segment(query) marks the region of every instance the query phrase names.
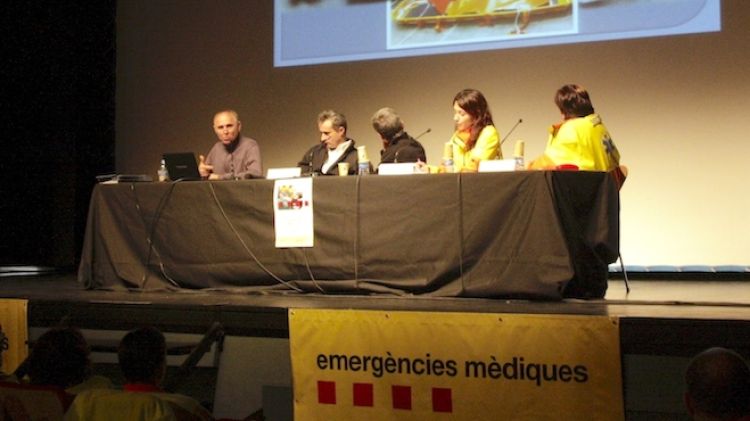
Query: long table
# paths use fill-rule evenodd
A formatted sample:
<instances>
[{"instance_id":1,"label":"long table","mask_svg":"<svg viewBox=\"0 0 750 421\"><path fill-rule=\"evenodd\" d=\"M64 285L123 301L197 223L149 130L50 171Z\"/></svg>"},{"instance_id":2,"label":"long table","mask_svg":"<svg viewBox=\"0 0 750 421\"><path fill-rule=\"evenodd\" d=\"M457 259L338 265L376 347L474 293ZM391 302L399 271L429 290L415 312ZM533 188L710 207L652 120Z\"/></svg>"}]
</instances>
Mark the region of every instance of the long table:
<instances>
[{"instance_id":1,"label":"long table","mask_svg":"<svg viewBox=\"0 0 750 421\"><path fill-rule=\"evenodd\" d=\"M323 293L386 293L460 297L489 297L547 299L603 297L607 287L608 264L615 262L619 252L619 194L613 176L603 172L523 172L391 176L317 177L313 179L314 248L275 248L272 179L214 182L98 184L92 194L78 278L85 287L95 289L164 289L281 290Z\"/></svg>"}]
</instances>

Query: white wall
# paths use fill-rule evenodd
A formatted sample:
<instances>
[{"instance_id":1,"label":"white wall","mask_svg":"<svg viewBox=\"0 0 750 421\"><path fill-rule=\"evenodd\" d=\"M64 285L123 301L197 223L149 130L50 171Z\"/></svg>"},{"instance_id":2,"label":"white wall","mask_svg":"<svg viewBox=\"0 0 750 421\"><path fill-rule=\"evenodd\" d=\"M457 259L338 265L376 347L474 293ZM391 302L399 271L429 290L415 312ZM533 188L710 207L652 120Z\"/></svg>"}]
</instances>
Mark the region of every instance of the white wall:
<instances>
[{"instance_id":1,"label":"white wall","mask_svg":"<svg viewBox=\"0 0 750 421\"><path fill-rule=\"evenodd\" d=\"M275 69L272 65L273 15L272 1L160 1L133 0L118 2L116 147L118 172L155 174L162 151L207 152L214 140L210 122L215 111L230 107L240 111L244 133L259 140L265 167L294 166L306 149L317 140L316 116L320 110L334 107L349 118L349 135L376 156L380 145L368 121L373 112L384 105L398 109L412 135L432 127L432 132L422 138L429 160L435 163L452 129L451 97L459 90L469 86L482 90L490 102L497 126L503 134L521 117L525 120L503 148L508 155L516 138L526 140L529 158L542 153L549 125L560 118L551 97L564 82L584 84L612 134L631 173L622 193L621 251L628 265L750 264L750 226L745 217L750 211L750 190L744 170L750 147L743 129L750 107L750 55L747 48L750 2L735 0L722 1L723 31L719 33L412 58Z\"/></svg>"}]
</instances>

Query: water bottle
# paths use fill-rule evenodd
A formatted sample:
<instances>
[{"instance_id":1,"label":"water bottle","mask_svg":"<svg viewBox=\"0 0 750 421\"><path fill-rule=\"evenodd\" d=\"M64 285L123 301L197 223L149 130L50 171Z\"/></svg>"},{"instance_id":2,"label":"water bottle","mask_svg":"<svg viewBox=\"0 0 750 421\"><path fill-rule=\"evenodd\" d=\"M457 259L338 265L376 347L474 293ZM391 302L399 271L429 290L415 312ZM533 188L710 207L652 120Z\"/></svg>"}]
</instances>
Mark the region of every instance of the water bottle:
<instances>
[{"instance_id":1,"label":"water bottle","mask_svg":"<svg viewBox=\"0 0 750 421\"><path fill-rule=\"evenodd\" d=\"M168 171L165 164L165 160L163 158L160 163L160 166L157 172L159 182L164 182L169 180L169 176Z\"/></svg>"},{"instance_id":2,"label":"water bottle","mask_svg":"<svg viewBox=\"0 0 750 421\"><path fill-rule=\"evenodd\" d=\"M369 175L370 173L370 165L369 161L360 161L358 164L358 174L361 175Z\"/></svg>"},{"instance_id":3,"label":"water bottle","mask_svg":"<svg viewBox=\"0 0 750 421\"><path fill-rule=\"evenodd\" d=\"M525 169L524 155L525 153L525 142L522 140L517 140L514 148L515 170L517 171L521 171Z\"/></svg>"},{"instance_id":4,"label":"water bottle","mask_svg":"<svg viewBox=\"0 0 750 421\"><path fill-rule=\"evenodd\" d=\"M444 158L443 161L443 166L445 170L446 173L453 173L454 171L454 163L452 158Z\"/></svg>"}]
</instances>

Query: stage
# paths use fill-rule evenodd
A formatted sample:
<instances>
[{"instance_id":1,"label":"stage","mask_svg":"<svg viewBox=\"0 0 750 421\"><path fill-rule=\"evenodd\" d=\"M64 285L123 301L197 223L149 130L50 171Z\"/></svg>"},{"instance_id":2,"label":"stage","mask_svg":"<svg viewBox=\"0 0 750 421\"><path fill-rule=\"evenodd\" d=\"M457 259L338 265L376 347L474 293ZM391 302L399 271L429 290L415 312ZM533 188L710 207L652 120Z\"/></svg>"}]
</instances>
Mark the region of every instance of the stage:
<instances>
[{"instance_id":1,"label":"stage","mask_svg":"<svg viewBox=\"0 0 750 421\"><path fill-rule=\"evenodd\" d=\"M713 345L730 346L750 351L750 281L738 275L732 279L712 279L707 275L701 279L630 279L631 292L627 295L623 280L610 280L605 299L547 301L391 295L387 294L367 295L323 294L248 290L241 288L142 292L86 290L76 281L76 274L0 278L0 297L29 299L29 325L37 327L53 326L64 320L73 325L88 329L126 329L145 324L154 324L165 331L201 333L214 321L222 322L228 335L282 338L288 337L287 310L293 308L366 309L374 310L543 314L605 315L621 318L621 344L623 353L669 355L691 355L698 350Z\"/></svg>"},{"instance_id":2,"label":"stage","mask_svg":"<svg viewBox=\"0 0 750 421\"><path fill-rule=\"evenodd\" d=\"M21 277L0 277L0 297L29 299L29 327L38 331L62 323L77 326L89 332L126 330L143 325L153 325L169 333L203 334L215 321L223 325L227 338L216 380L214 408L216 416L239 416L263 407L267 414L277 412L280 419L291 419L291 376L288 358L288 310L310 308L448 312L587 315L606 315L619 318L623 384L627 420L685 420L682 402L682 373L691 356L710 346L728 347L750 356L750 296L746 274L718 277L714 274L688 275L681 279L657 279L631 275L631 292L627 294L622 279L610 279L605 299L546 301L394 295L387 294L355 295L259 291L243 289L160 291L142 292L87 290L76 281L76 273ZM252 383L237 387L236 376L247 381L249 372Z\"/></svg>"}]
</instances>

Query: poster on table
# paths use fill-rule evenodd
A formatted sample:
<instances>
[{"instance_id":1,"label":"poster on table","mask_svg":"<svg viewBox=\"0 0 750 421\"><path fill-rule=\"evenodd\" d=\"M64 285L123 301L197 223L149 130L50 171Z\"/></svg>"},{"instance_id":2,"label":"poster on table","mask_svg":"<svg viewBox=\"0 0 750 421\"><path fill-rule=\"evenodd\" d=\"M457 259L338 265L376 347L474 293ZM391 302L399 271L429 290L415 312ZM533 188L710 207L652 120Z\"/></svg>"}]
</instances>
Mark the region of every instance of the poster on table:
<instances>
[{"instance_id":1,"label":"poster on table","mask_svg":"<svg viewBox=\"0 0 750 421\"><path fill-rule=\"evenodd\" d=\"M275 246L278 248L313 247L314 239L313 210L313 191L311 178L296 178L275 180L273 195L275 238Z\"/></svg>"}]
</instances>

